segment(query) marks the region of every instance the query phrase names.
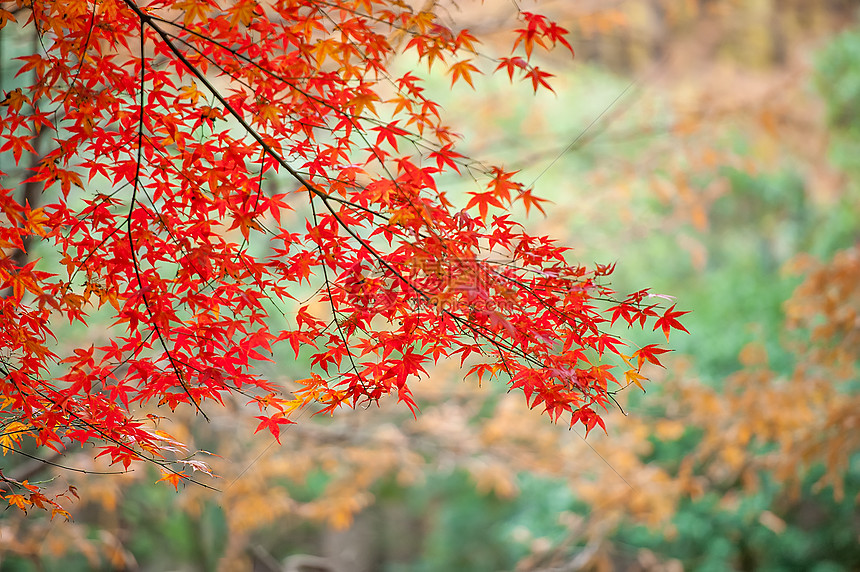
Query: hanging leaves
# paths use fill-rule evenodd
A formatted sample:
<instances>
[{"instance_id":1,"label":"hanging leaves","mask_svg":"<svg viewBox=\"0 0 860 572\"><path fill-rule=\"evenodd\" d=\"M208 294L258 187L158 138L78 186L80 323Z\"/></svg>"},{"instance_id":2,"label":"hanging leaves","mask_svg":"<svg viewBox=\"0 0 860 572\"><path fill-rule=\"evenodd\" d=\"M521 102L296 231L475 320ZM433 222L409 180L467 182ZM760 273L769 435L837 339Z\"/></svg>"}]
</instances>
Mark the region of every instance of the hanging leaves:
<instances>
[{"instance_id":1,"label":"hanging leaves","mask_svg":"<svg viewBox=\"0 0 860 572\"><path fill-rule=\"evenodd\" d=\"M2 375L2 421L22 423L40 444L62 451L68 441L95 444L99 455L124 469L143 459L162 466L162 480L175 486L192 478L173 468L190 462L170 437L152 430L153 418L139 417L141 408L190 408L200 414L234 394L246 395L260 406L258 429L278 438L293 421L290 414L311 404L325 412L372 403L394 393L411 411L417 409L409 383L426 376L426 363L456 357L523 390L531 406L541 405L552 419L603 427L599 412L615 379L609 367L592 363L606 354L621 355L622 340L606 332L610 314L642 327L652 317L665 334L682 326L673 307L660 316L638 298L617 299L604 279L612 268L570 265L567 250L508 221L507 209L517 200L542 212L541 200L503 167L483 165L456 152L456 139L418 76L389 67L405 33L410 37L403 47L428 63L449 62L453 85L462 79L474 88L478 73L478 39L465 29L455 33L430 11L414 12L397 1L251 2L109 0L98 2L16 1L45 51L21 57L21 72L34 76L29 86L5 95L0 123L0 151L11 151L16 165L37 153L31 141L43 129L50 135L25 182L44 185L41 206L17 203L15 188L0 188L4 254L32 239L58 255L61 266L5 255L0 263ZM558 43L572 51L564 29L540 15L525 12L513 46L526 56L496 60L512 79L517 68L538 88L550 88L550 75L530 61ZM253 369L285 341L296 356L306 348L313 372L304 389L292 396ZM92 314L108 312L113 325L93 344L57 336L62 320L84 323ZM462 207L440 185L442 172L467 169L482 185ZM308 285L316 291L313 303L294 303ZM294 190L276 192L288 180ZM6 498L23 510L23 499ZM642 358L656 361L656 348Z\"/></svg>"}]
</instances>

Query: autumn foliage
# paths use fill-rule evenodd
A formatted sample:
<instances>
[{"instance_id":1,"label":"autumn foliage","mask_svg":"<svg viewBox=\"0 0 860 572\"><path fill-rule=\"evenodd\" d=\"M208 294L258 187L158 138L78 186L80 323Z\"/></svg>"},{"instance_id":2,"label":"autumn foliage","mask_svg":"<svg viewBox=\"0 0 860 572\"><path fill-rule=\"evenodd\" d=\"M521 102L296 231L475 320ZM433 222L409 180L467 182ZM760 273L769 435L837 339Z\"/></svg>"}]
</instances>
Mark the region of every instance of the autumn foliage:
<instances>
[{"instance_id":1,"label":"autumn foliage","mask_svg":"<svg viewBox=\"0 0 860 572\"><path fill-rule=\"evenodd\" d=\"M447 74L454 89L469 89L482 71L524 81L536 91L550 88L550 74L537 65L541 53L555 49L574 54L564 29L538 13L518 12L508 55L489 57L470 31L441 24L431 1L420 10L397 0L272 0L155 0L3 0L1 26L26 26L39 37L40 49L17 60L27 85L3 94L0 145L26 173L19 181L8 173L2 178L0 244L3 451L20 450L30 441L59 452L89 444L123 471L142 459L162 466L163 480L175 486L207 466L185 455L171 436L158 429L158 417L183 406L199 413L237 397L258 407L258 429L279 438L299 409L329 412L376 402L392 393L410 409L416 409L409 383L422 377L428 363L456 359L480 380L500 379L553 419L595 428L619 387L641 383L644 363L658 364L666 349L653 345L632 349L617 332L624 326L657 330L668 336L684 313L643 291L619 296L607 285L613 266L571 264L568 251L545 236L529 235L511 211L544 211L544 202L511 171L458 154L456 135L425 88L420 69ZM254 364L270 359L276 343L309 358L313 369L292 395L254 370ZM34 506L63 510L31 484L6 477L7 501L25 510ZM61 323L81 324L105 311L112 323L95 344L56 336ZM461 175L472 187L464 198L442 186L442 173ZM401 73L389 64L402 53L422 66ZM20 198L26 186L38 185L40 192Z\"/></svg>"}]
</instances>

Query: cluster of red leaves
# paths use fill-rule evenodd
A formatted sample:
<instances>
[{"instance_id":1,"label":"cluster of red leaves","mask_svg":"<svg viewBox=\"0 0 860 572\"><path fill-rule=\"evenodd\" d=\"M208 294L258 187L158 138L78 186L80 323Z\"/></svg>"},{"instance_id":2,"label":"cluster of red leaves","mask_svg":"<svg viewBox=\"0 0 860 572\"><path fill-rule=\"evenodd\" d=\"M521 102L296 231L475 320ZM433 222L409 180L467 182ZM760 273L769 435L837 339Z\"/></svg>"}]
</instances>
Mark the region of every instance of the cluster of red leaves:
<instances>
[{"instance_id":1,"label":"cluster of red leaves","mask_svg":"<svg viewBox=\"0 0 860 572\"><path fill-rule=\"evenodd\" d=\"M468 31L441 26L431 11L415 11L398 0L221 0L4 0L4 26L17 19L40 35L43 50L21 58L20 75L36 78L27 88L7 94L0 123L0 151L12 150L16 163L35 153L31 141L44 129L52 141L22 184L44 184L40 208L16 201L14 188L1 188L0 329L3 422L24 422L40 445L62 450L72 443L92 443L124 469L140 458L157 461L169 448L147 420L129 412L146 404L196 407L238 392L260 405L260 428L278 436L292 411L308 403L322 404L324 411L376 401L392 392L413 409L408 382L423 375L427 363L452 357L470 361L472 373L502 376L555 419L565 414L593 428L615 380L608 365L594 363L606 352L622 355L623 341L605 330L616 319L641 327L654 318L664 331L681 327L672 311L661 316L644 291L619 301L602 281L612 268L569 265L564 250L545 237L531 235L505 213L517 202L540 209L540 201L508 171L471 161L454 151L455 139L416 74L393 75L387 64L402 51L432 66L446 66L454 81L472 82L477 41ZM520 12L512 57L495 61L512 77L516 67L540 89L549 75L530 63L538 48L569 47L563 28L539 15ZM292 399L281 396L277 385L253 372L254 362L269 359L275 343L289 342L296 355L310 347L314 373ZM88 310L108 304L116 319L101 345L80 347L53 336L59 320L85 324ZM468 171L480 185L464 209L456 208L436 180L444 170ZM21 265L9 254L33 240L59 253L63 272L51 275L37 259ZM298 311L286 310L302 292L315 289L321 304L296 304ZM638 360L655 362L660 349L641 349ZM176 485L185 474L166 468L163 479ZM287 179L294 190L277 192Z\"/></svg>"}]
</instances>

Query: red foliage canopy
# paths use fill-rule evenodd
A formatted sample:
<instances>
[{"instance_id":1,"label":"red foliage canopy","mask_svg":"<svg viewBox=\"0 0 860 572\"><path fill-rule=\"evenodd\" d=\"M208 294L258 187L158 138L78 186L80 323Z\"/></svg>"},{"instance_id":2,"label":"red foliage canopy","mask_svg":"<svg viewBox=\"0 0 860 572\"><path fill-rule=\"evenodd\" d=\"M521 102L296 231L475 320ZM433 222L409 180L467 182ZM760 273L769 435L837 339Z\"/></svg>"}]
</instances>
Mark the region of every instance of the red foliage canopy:
<instances>
[{"instance_id":1,"label":"red foliage canopy","mask_svg":"<svg viewBox=\"0 0 860 572\"><path fill-rule=\"evenodd\" d=\"M639 327L682 328L673 309L661 314L643 291L618 299L604 282L612 267L570 265L562 248L546 237L529 235L507 212L516 202L541 210L541 200L504 168L484 165L456 153L456 139L415 73L395 74L388 64L401 52L448 71L454 84L472 83L482 56L474 35L439 24L431 9L415 10L399 0L14 0L3 0L0 26L26 25L38 34L40 49L21 58L20 76L34 78L29 86L6 93L0 123L0 151L12 152L16 164L33 159L26 180L0 191L3 222L0 228L0 345L3 350L1 423L17 432L2 447L18 448L23 433L56 450L91 442L122 468L145 458L184 478L163 458L172 442L131 410L148 403L205 410L209 403L238 392L260 405L260 427L278 436L293 411L314 402L324 411L376 401L392 393L414 409L408 382L423 376L427 363L454 357L471 365L470 373L501 377L556 420L564 416L593 428L618 383L598 355L613 353L640 366L664 351L654 346L624 356L624 341L605 330L615 320ZM520 11L509 57L495 58L496 71L546 89L550 75L533 63L537 53L559 47L572 52L563 28L540 15ZM285 342L298 354L309 347L313 373L292 396L254 371L255 361L270 359L273 345ZM58 321L86 324L87 312L107 304L116 318L99 346L54 337ZM437 183L442 172L468 173L476 182L467 204L458 206ZM59 255L59 267L26 256L34 247ZM15 192L38 183L42 192L22 200ZM38 155L34 145L41 135L47 149ZM313 291L318 303L297 302Z\"/></svg>"}]
</instances>

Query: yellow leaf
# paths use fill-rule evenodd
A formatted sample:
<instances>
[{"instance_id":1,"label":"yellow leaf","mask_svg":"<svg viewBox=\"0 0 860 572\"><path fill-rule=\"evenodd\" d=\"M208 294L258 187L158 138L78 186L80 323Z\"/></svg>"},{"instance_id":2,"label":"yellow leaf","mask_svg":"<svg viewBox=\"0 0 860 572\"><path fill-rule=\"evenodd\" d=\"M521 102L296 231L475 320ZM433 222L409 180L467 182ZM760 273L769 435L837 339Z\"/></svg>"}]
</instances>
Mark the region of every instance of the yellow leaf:
<instances>
[{"instance_id":1,"label":"yellow leaf","mask_svg":"<svg viewBox=\"0 0 860 572\"><path fill-rule=\"evenodd\" d=\"M15 445L20 445L22 436L29 433L30 427L18 421L13 421L4 428L2 434L0 434L0 447L4 456L13 449Z\"/></svg>"},{"instance_id":2,"label":"yellow leaf","mask_svg":"<svg viewBox=\"0 0 860 572\"><path fill-rule=\"evenodd\" d=\"M10 506L16 506L22 510L26 514L28 509L32 503L28 500L21 494L9 494L2 498L6 499Z\"/></svg>"},{"instance_id":3,"label":"yellow leaf","mask_svg":"<svg viewBox=\"0 0 860 572\"><path fill-rule=\"evenodd\" d=\"M197 21L203 22L207 20L208 14L210 7L206 1L188 0L174 4L174 8L184 11L183 25L188 26Z\"/></svg>"},{"instance_id":4,"label":"yellow leaf","mask_svg":"<svg viewBox=\"0 0 860 572\"><path fill-rule=\"evenodd\" d=\"M232 14L230 22L231 27L235 27L239 23L240 23L247 27L257 16L256 9L259 3L254 0L240 2L227 11Z\"/></svg>"},{"instance_id":5,"label":"yellow leaf","mask_svg":"<svg viewBox=\"0 0 860 572\"><path fill-rule=\"evenodd\" d=\"M625 377L627 385L634 384L644 391L645 391L644 387L641 382L647 379L644 376L640 374L638 370L632 369L625 372Z\"/></svg>"},{"instance_id":6,"label":"yellow leaf","mask_svg":"<svg viewBox=\"0 0 860 572\"><path fill-rule=\"evenodd\" d=\"M43 208L38 208L31 211L28 204L26 211L26 220L24 224L24 229L43 238L47 236L46 227L44 223L48 220L48 216L44 214Z\"/></svg>"},{"instance_id":7,"label":"yellow leaf","mask_svg":"<svg viewBox=\"0 0 860 572\"><path fill-rule=\"evenodd\" d=\"M183 86L181 89L181 93L178 98L179 100L186 99L190 99L192 104L196 105L198 101L201 94L196 85L193 84L188 86Z\"/></svg>"}]
</instances>

